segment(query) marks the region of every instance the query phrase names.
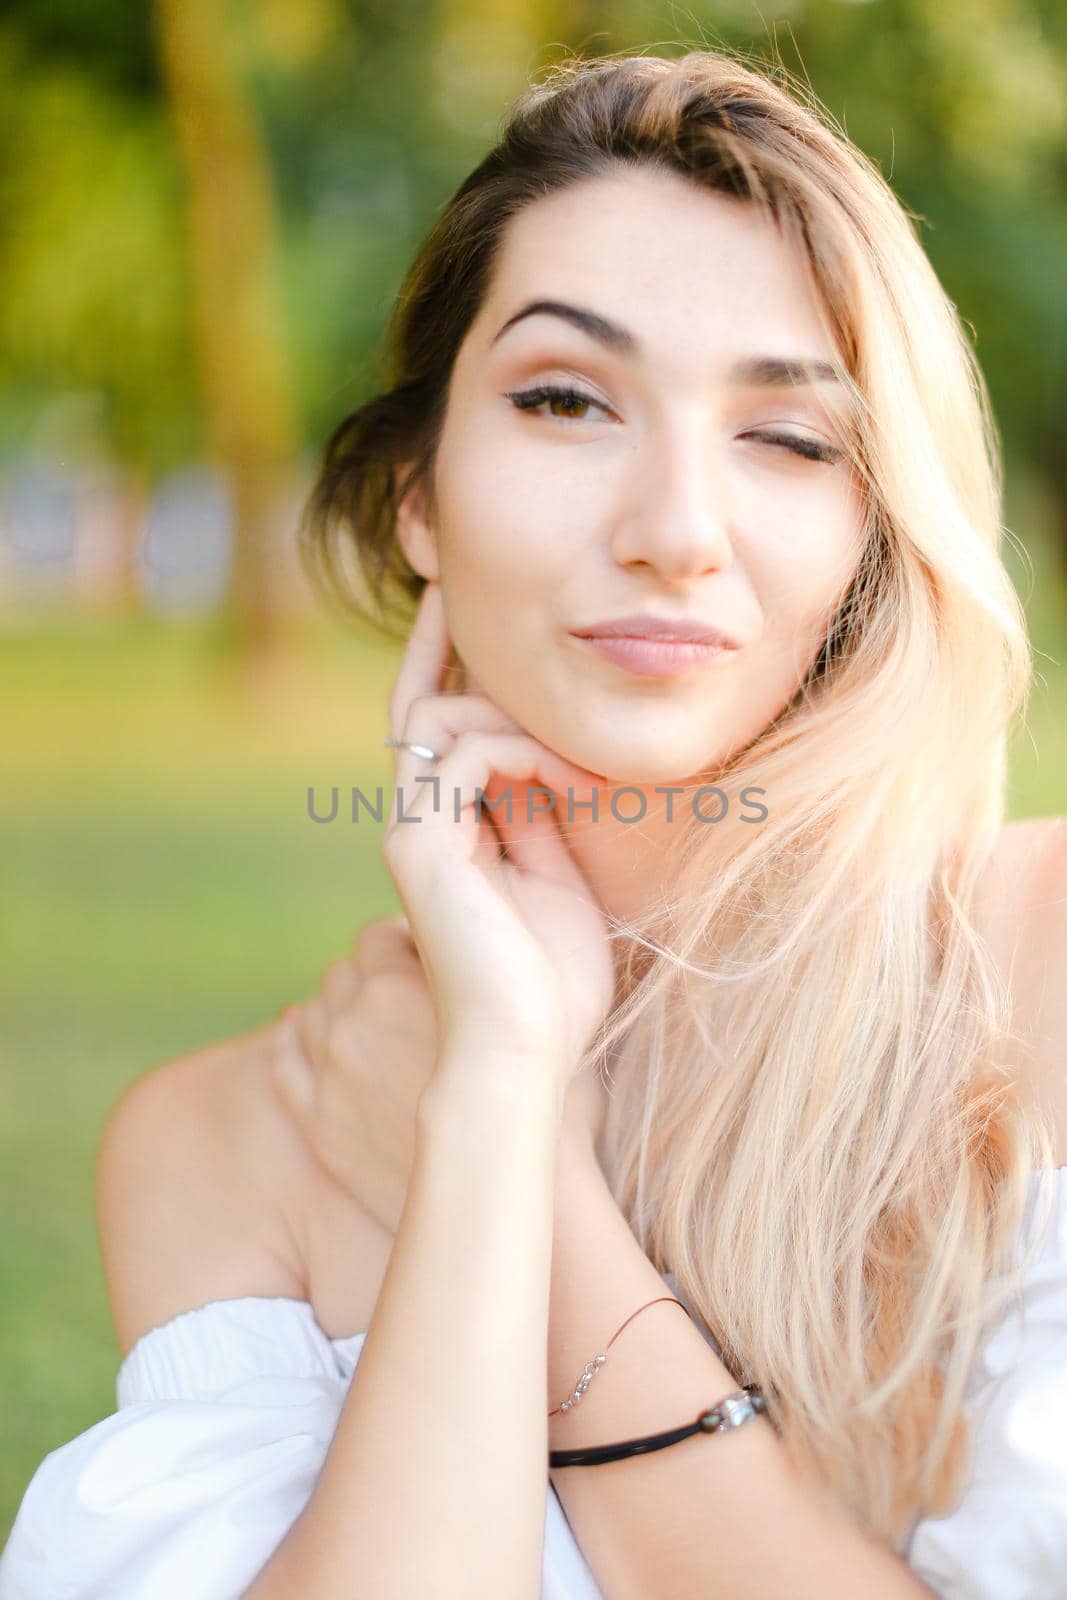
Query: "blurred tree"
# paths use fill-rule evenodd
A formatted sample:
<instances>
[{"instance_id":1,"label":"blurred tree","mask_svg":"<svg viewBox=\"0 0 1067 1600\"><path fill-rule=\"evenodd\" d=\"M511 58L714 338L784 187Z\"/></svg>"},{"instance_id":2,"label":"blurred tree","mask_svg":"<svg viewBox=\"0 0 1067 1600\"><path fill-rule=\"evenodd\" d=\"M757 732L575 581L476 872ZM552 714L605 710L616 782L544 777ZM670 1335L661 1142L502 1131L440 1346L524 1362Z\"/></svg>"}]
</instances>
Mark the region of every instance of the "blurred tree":
<instances>
[{"instance_id":1,"label":"blurred tree","mask_svg":"<svg viewBox=\"0 0 1067 1600\"><path fill-rule=\"evenodd\" d=\"M99 68L92 55L39 48L36 32L9 18L0 23L0 406L0 456L32 452L38 420L54 401L74 391L100 397L106 446L124 462L153 473L196 452L198 417L197 384L189 354L188 283L179 214L180 173L158 88L133 87L117 66L102 19L96 44L103 54ZM132 61L128 77L140 79ZM18 7L36 13L47 7ZM135 63L142 53L131 44Z\"/></svg>"},{"instance_id":2,"label":"blurred tree","mask_svg":"<svg viewBox=\"0 0 1067 1600\"><path fill-rule=\"evenodd\" d=\"M1059 424L1067 401L1067 299L1057 288L1067 250L1067 8L1036 0L824 0L783 0L769 18L762 0L700 0L666 13L650 0L198 0L157 0L159 48L153 49L150 9L128 0L102 0L87 13L77 0L5 0L0 38L0 451L21 449L50 398L71 388L103 395L110 447L152 473L197 458L205 437L215 450L284 466L297 448L316 449L333 424L381 382L380 337L393 296L420 236L493 138L507 100L562 50L679 52L690 47L736 46L809 82L852 139L879 165L917 219L920 238L978 345L1010 460L1024 459L1052 487L1067 553L1067 461ZM284 563L255 557L255 535L241 551L284 582Z\"/></svg>"},{"instance_id":3,"label":"blurred tree","mask_svg":"<svg viewBox=\"0 0 1067 1600\"><path fill-rule=\"evenodd\" d=\"M1067 298L1061 288L1067 255L1067 6L1031 0L883 0L868 4L831 0L801 7L791 28L796 64L861 149L874 158L915 218L924 248L967 325L991 392L1008 462L1027 461L1048 484L1055 509L1052 533L1062 562L1067 562L1067 461L1061 420L1067 409Z\"/></svg>"},{"instance_id":4,"label":"blurred tree","mask_svg":"<svg viewBox=\"0 0 1067 1600\"><path fill-rule=\"evenodd\" d=\"M238 653L259 665L276 650L284 635L285 612L273 593L278 567L275 557L294 470L295 435L285 358L272 178L264 145L233 49L229 0L155 0L162 68L184 160L197 341L209 434L215 458L227 474L233 494L235 535L232 597Z\"/></svg>"}]
</instances>

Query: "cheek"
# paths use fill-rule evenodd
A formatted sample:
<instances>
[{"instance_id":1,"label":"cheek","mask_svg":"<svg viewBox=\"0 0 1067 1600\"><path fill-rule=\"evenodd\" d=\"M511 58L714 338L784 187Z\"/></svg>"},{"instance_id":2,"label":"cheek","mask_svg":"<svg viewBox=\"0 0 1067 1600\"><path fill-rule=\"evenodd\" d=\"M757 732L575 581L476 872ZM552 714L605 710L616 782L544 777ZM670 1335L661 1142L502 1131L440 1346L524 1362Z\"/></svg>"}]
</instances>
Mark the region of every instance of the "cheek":
<instances>
[{"instance_id":1,"label":"cheek","mask_svg":"<svg viewBox=\"0 0 1067 1600\"><path fill-rule=\"evenodd\" d=\"M468 669L466 688L499 700L506 695L511 661L523 659L524 617L535 611L545 590L543 545L535 537L530 507L517 502L511 485L485 472L484 459L479 458L476 472L438 489L438 548L441 588L455 653Z\"/></svg>"},{"instance_id":2,"label":"cheek","mask_svg":"<svg viewBox=\"0 0 1067 1600\"><path fill-rule=\"evenodd\" d=\"M757 565L756 579L768 627L800 634L822 630L839 603L855 571L863 546L864 510L862 502L846 488L828 487L824 492L805 495L800 504L784 509L772 537L759 541L751 553Z\"/></svg>"},{"instance_id":3,"label":"cheek","mask_svg":"<svg viewBox=\"0 0 1067 1600\"><path fill-rule=\"evenodd\" d=\"M480 446L469 454L455 453L438 484L439 533L442 585L449 584L456 601L470 602L487 611L490 600L506 601L520 608L524 599L532 599L540 589L556 582L572 558L576 544L568 532L576 522L573 508L568 512L564 485L543 473L526 473Z\"/></svg>"}]
</instances>

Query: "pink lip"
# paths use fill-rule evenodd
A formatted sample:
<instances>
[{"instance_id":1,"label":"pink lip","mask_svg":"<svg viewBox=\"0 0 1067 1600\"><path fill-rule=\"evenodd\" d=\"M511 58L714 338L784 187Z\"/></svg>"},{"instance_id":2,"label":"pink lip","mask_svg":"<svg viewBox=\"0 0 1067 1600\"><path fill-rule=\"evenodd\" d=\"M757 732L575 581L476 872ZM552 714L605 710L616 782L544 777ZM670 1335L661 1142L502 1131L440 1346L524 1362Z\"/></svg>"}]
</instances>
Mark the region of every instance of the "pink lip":
<instances>
[{"instance_id":1,"label":"pink lip","mask_svg":"<svg viewBox=\"0 0 1067 1600\"><path fill-rule=\"evenodd\" d=\"M579 642L631 673L650 678L668 678L680 676L728 657L732 652L731 648L711 643L617 636L613 637L598 636L584 637L575 635Z\"/></svg>"},{"instance_id":2,"label":"pink lip","mask_svg":"<svg viewBox=\"0 0 1067 1600\"><path fill-rule=\"evenodd\" d=\"M582 638L647 640L664 641L677 644L713 645L723 649L737 648L737 642L722 630L694 619L668 619L646 614L628 616L607 620L572 630L575 635Z\"/></svg>"}]
</instances>

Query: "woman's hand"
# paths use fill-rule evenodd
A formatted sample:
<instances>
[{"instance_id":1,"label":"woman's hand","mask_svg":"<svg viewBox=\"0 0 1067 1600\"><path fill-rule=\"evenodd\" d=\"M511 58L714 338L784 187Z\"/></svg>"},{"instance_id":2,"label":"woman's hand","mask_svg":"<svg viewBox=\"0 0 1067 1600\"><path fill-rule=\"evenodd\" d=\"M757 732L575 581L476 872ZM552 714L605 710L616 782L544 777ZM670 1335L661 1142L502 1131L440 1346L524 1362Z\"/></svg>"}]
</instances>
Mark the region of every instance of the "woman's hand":
<instances>
[{"instance_id":1,"label":"woman's hand","mask_svg":"<svg viewBox=\"0 0 1067 1600\"><path fill-rule=\"evenodd\" d=\"M321 1167L369 1214L394 1236L399 1224L413 1160L418 1101L434 1069L437 1051L436 1027L431 996L405 917L396 917L366 924L357 937L353 954L330 964L314 997L288 1009L287 1019L274 1033L273 1085Z\"/></svg>"},{"instance_id":2,"label":"woman's hand","mask_svg":"<svg viewBox=\"0 0 1067 1600\"><path fill-rule=\"evenodd\" d=\"M290 1018L275 1031L273 1081L284 1107L296 1123L316 1160L357 1203L394 1237L398 1229L413 1160L418 1102L433 1072L438 1054L433 1000L405 918L397 917L367 924L359 934L353 955L330 964L316 994L301 1006L292 1006ZM605 1090L598 1071L588 1067L572 1078L564 1099L558 1163L560 1178L595 1160L606 1105Z\"/></svg>"},{"instance_id":3,"label":"woman's hand","mask_svg":"<svg viewBox=\"0 0 1067 1600\"><path fill-rule=\"evenodd\" d=\"M517 1059L565 1088L612 1002L615 970L602 909L563 841L555 815L543 809L527 817L527 790L548 788L564 808L568 792L587 799L598 778L547 749L483 696L440 692L451 646L439 586L428 582L389 704L395 737L428 747L439 755L436 763L403 747L395 748L398 801L383 840L383 855L399 893L432 996L440 1048L453 1076L477 1071L480 1058ZM498 809L474 811L477 790ZM506 800L510 791L512 812L508 821Z\"/></svg>"}]
</instances>

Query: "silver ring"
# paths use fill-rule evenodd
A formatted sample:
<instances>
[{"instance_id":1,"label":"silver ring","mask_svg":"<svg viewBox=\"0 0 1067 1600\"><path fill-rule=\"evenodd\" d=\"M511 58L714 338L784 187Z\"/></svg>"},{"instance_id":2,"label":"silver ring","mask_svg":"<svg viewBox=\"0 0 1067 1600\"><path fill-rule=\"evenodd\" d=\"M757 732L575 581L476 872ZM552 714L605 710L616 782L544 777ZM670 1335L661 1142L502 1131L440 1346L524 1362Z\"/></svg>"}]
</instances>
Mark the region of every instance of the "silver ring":
<instances>
[{"instance_id":1,"label":"silver ring","mask_svg":"<svg viewBox=\"0 0 1067 1600\"><path fill-rule=\"evenodd\" d=\"M383 740L384 745L407 749L420 758L435 762L441 759L438 754L428 747L424 745L395 738L390 735Z\"/></svg>"}]
</instances>

